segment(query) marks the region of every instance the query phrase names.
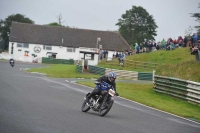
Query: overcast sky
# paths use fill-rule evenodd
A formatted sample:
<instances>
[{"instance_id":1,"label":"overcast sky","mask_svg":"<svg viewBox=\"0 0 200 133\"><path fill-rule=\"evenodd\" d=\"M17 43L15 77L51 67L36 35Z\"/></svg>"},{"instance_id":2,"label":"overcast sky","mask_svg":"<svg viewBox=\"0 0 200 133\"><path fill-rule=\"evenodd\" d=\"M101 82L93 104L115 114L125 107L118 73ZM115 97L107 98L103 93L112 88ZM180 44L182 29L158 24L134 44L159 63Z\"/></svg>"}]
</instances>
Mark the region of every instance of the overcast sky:
<instances>
[{"instance_id":1,"label":"overcast sky","mask_svg":"<svg viewBox=\"0 0 200 133\"><path fill-rule=\"evenodd\" d=\"M5 19L10 15L18 13L24 15L32 20L37 24L41 25L46 24L53 22L58 22L58 17L60 13L62 16L62 24L66 26L75 27L82 29L103 30L103 31L112 30L118 30L119 27L115 25L121 17L126 11L131 9L133 5L137 6L141 6L146 9L149 14L153 16L157 25L158 25L157 32L156 41L159 41L164 38L166 39L170 37L173 39L179 36L184 36L185 30L191 26L193 27L199 24L195 20L195 18L191 17L190 13L200 13L200 8L198 8L198 3L200 3L200 0L0 0L0 19ZM192 32L196 32L195 28Z\"/></svg>"}]
</instances>

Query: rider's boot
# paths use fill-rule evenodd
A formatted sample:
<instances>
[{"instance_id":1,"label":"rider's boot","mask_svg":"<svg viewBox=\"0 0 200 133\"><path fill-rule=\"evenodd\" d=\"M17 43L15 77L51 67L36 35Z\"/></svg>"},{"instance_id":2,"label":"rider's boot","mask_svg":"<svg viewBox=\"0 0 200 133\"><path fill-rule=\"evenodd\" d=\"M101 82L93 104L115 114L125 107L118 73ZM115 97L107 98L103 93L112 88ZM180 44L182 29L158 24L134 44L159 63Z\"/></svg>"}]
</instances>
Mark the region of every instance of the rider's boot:
<instances>
[{"instance_id":1,"label":"rider's boot","mask_svg":"<svg viewBox=\"0 0 200 133\"><path fill-rule=\"evenodd\" d=\"M88 106L93 106L93 105L90 101L91 97L92 97L99 94L100 92L100 90L98 89L94 89L86 98L86 102L90 105Z\"/></svg>"}]
</instances>

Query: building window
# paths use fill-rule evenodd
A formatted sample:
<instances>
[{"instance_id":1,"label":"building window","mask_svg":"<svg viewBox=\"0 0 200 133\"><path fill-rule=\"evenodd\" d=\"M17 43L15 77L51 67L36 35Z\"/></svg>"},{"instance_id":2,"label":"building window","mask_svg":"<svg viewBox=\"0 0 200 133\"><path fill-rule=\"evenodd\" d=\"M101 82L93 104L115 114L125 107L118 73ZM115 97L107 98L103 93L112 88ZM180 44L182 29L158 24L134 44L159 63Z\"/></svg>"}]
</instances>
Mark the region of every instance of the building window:
<instances>
[{"instance_id":1,"label":"building window","mask_svg":"<svg viewBox=\"0 0 200 133\"><path fill-rule=\"evenodd\" d=\"M48 50L52 50L52 46L43 45L43 49Z\"/></svg>"},{"instance_id":2,"label":"building window","mask_svg":"<svg viewBox=\"0 0 200 133\"><path fill-rule=\"evenodd\" d=\"M28 43L24 43L23 46L25 48L29 48L29 44Z\"/></svg>"},{"instance_id":3,"label":"building window","mask_svg":"<svg viewBox=\"0 0 200 133\"><path fill-rule=\"evenodd\" d=\"M20 43L17 43L17 47L23 48L22 47L24 46Z\"/></svg>"},{"instance_id":4,"label":"building window","mask_svg":"<svg viewBox=\"0 0 200 133\"><path fill-rule=\"evenodd\" d=\"M94 54L85 54L85 59L90 60L94 60Z\"/></svg>"},{"instance_id":5,"label":"building window","mask_svg":"<svg viewBox=\"0 0 200 133\"><path fill-rule=\"evenodd\" d=\"M46 50L52 50L52 46L46 46Z\"/></svg>"},{"instance_id":6,"label":"building window","mask_svg":"<svg viewBox=\"0 0 200 133\"><path fill-rule=\"evenodd\" d=\"M22 48L29 48L29 44L27 43L17 43L17 47Z\"/></svg>"},{"instance_id":7,"label":"building window","mask_svg":"<svg viewBox=\"0 0 200 133\"><path fill-rule=\"evenodd\" d=\"M67 47L67 52L75 52L75 48L73 48Z\"/></svg>"}]
</instances>

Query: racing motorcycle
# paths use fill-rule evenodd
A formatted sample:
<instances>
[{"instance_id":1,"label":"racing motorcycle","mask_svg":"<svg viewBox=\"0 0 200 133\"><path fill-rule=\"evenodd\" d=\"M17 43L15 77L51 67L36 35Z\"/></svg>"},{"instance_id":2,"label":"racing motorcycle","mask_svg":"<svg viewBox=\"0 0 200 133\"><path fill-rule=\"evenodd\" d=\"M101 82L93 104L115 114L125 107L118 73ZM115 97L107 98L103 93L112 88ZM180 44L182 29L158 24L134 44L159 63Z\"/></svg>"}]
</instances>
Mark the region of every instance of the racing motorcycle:
<instances>
[{"instance_id":1,"label":"racing motorcycle","mask_svg":"<svg viewBox=\"0 0 200 133\"><path fill-rule=\"evenodd\" d=\"M82 105L82 112L86 112L90 110L91 108L94 111L99 112L99 116L105 116L110 110L111 109L114 102L113 96L115 96L116 92L115 92L113 87L111 86L107 87L107 89L104 89L104 87L102 87L102 83L101 83L97 81L95 81L95 84L101 88L101 95L96 95L92 97L89 100L91 104L92 102L92 105L89 105L86 101L86 97L91 94L89 92L86 96L85 98L84 96L84 101Z\"/></svg>"}]
</instances>

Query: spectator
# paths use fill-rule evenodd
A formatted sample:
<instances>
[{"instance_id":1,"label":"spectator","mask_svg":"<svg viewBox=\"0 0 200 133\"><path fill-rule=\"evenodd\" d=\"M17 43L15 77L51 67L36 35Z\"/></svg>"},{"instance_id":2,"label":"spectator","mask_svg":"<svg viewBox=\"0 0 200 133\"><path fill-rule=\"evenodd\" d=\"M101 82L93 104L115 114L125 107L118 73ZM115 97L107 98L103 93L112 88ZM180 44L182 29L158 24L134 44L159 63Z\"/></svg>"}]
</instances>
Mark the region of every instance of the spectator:
<instances>
[{"instance_id":1,"label":"spectator","mask_svg":"<svg viewBox=\"0 0 200 133\"><path fill-rule=\"evenodd\" d=\"M159 49L162 48L160 40L159 42L158 40L157 44L159 47Z\"/></svg>"},{"instance_id":2,"label":"spectator","mask_svg":"<svg viewBox=\"0 0 200 133\"><path fill-rule=\"evenodd\" d=\"M194 40L193 39L194 33L191 37L191 44L188 46L193 47L194 45Z\"/></svg>"},{"instance_id":3,"label":"spectator","mask_svg":"<svg viewBox=\"0 0 200 133\"><path fill-rule=\"evenodd\" d=\"M139 48L139 52L142 53L143 52L143 48L142 43L140 43Z\"/></svg>"},{"instance_id":4,"label":"spectator","mask_svg":"<svg viewBox=\"0 0 200 133\"><path fill-rule=\"evenodd\" d=\"M183 47L183 38L180 36L179 36L177 41L179 45L179 47Z\"/></svg>"},{"instance_id":5,"label":"spectator","mask_svg":"<svg viewBox=\"0 0 200 133\"><path fill-rule=\"evenodd\" d=\"M107 53L105 49L103 53L103 57L105 60L106 56L106 52Z\"/></svg>"},{"instance_id":6,"label":"spectator","mask_svg":"<svg viewBox=\"0 0 200 133\"><path fill-rule=\"evenodd\" d=\"M180 45L176 42L178 42L175 38L173 41L174 46L177 47Z\"/></svg>"},{"instance_id":7,"label":"spectator","mask_svg":"<svg viewBox=\"0 0 200 133\"><path fill-rule=\"evenodd\" d=\"M166 45L165 47L166 43L165 39L164 39L161 41L162 49L166 49Z\"/></svg>"},{"instance_id":8,"label":"spectator","mask_svg":"<svg viewBox=\"0 0 200 133\"><path fill-rule=\"evenodd\" d=\"M170 38L168 38L166 45L166 50L170 50L170 43L174 41Z\"/></svg>"},{"instance_id":9,"label":"spectator","mask_svg":"<svg viewBox=\"0 0 200 133\"><path fill-rule=\"evenodd\" d=\"M132 47L130 47L128 53L128 55L132 55L133 54L133 50Z\"/></svg>"},{"instance_id":10,"label":"spectator","mask_svg":"<svg viewBox=\"0 0 200 133\"><path fill-rule=\"evenodd\" d=\"M156 43L157 42L153 41L153 46L156 47Z\"/></svg>"},{"instance_id":11,"label":"spectator","mask_svg":"<svg viewBox=\"0 0 200 133\"><path fill-rule=\"evenodd\" d=\"M132 50L129 50L128 53L129 57L132 53Z\"/></svg>"},{"instance_id":12,"label":"spectator","mask_svg":"<svg viewBox=\"0 0 200 133\"><path fill-rule=\"evenodd\" d=\"M194 33L193 36L193 46L197 46L197 36L198 38L197 34Z\"/></svg>"},{"instance_id":13,"label":"spectator","mask_svg":"<svg viewBox=\"0 0 200 133\"><path fill-rule=\"evenodd\" d=\"M134 48L136 52L136 54L139 53L139 46L136 42L135 44L135 47Z\"/></svg>"},{"instance_id":14,"label":"spectator","mask_svg":"<svg viewBox=\"0 0 200 133\"><path fill-rule=\"evenodd\" d=\"M102 60L104 51L101 49L99 55L100 53L100 62Z\"/></svg>"},{"instance_id":15,"label":"spectator","mask_svg":"<svg viewBox=\"0 0 200 133\"><path fill-rule=\"evenodd\" d=\"M116 53L116 58L120 57L119 56L119 53L117 51Z\"/></svg>"},{"instance_id":16,"label":"spectator","mask_svg":"<svg viewBox=\"0 0 200 133\"><path fill-rule=\"evenodd\" d=\"M108 59L108 50L106 50L106 59Z\"/></svg>"},{"instance_id":17,"label":"spectator","mask_svg":"<svg viewBox=\"0 0 200 133\"><path fill-rule=\"evenodd\" d=\"M146 47L144 47L143 50L143 52L147 52Z\"/></svg>"},{"instance_id":18,"label":"spectator","mask_svg":"<svg viewBox=\"0 0 200 133\"><path fill-rule=\"evenodd\" d=\"M150 53L152 50L153 45L151 41L150 40L148 44L149 50Z\"/></svg>"},{"instance_id":19,"label":"spectator","mask_svg":"<svg viewBox=\"0 0 200 133\"><path fill-rule=\"evenodd\" d=\"M167 42L169 45L171 41L172 42L173 42L172 38L170 37Z\"/></svg>"},{"instance_id":20,"label":"spectator","mask_svg":"<svg viewBox=\"0 0 200 133\"><path fill-rule=\"evenodd\" d=\"M196 58L196 61L200 62L200 41L199 39L197 43L199 44L193 48L192 49L191 55L192 54L194 54Z\"/></svg>"},{"instance_id":21,"label":"spectator","mask_svg":"<svg viewBox=\"0 0 200 133\"><path fill-rule=\"evenodd\" d=\"M160 48L159 44L156 45L156 50L159 50Z\"/></svg>"},{"instance_id":22,"label":"spectator","mask_svg":"<svg viewBox=\"0 0 200 133\"><path fill-rule=\"evenodd\" d=\"M197 41L199 41L200 39L200 32L199 32L197 37Z\"/></svg>"},{"instance_id":23,"label":"spectator","mask_svg":"<svg viewBox=\"0 0 200 133\"><path fill-rule=\"evenodd\" d=\"M170 50L174 50L175 48L175 46L173 42L174 41L170 42Z\"/></svg>"},{"instance_id":24,"label":"spectator","mask_svg":"<svg viewBox=\"0 0 200 133\"><path fill-rule=\"evenodd\" d=\"M154 40L152 43L152 46L153 52L156 48L156 42Z\"/></svg>"},{"instance_id":25,"label":"spectator","mask_svg":"<svg viewBox=\"0 0 200 133\"><path fill-rule=\"evenodd\" d=\"M187 47L190 46L188 47L192 46L192 36L191 38L190 33L187 37L187 46L186 44Z\"/></svg>"},{"instance_id":26,"label":"spectator","mask_svg":"<svg viewBox=\"0 0 200 133\"><path fill-rule=\"evenodd\" d=\"M185 34L184 38L183 43L184 41L183 47L186 47L187 45L187 38Z\"/></svg>"},{"instance_id":27,"label":"spectator","mask_svg":"<svg viewBox=\"0 0 200 133\"><path fill-rule=\"evenodd\" d=\"M125 50L125 55L129 55L128 50L129 49Z\"/></svg>"}]
</instances>

